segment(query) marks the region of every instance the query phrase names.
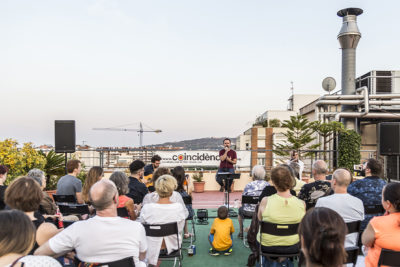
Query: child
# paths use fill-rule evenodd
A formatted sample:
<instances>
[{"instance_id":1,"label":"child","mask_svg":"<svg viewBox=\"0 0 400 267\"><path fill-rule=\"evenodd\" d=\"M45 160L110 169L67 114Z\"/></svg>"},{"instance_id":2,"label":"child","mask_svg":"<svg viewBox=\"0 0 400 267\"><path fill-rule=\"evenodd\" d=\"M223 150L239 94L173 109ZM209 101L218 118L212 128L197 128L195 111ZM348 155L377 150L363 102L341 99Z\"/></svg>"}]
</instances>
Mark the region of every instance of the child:
<instances>
[{"instance_id":1,"label":"child","mask_svg":"<svg viewBox=\"0 0 400 267\"><path fill-rule=\"evenodd\" d=\"M218 218L215 219L210 230L209 241L212 247L209 251L210 255L217 256L221 254L219 253L224 253L224 255L230 255L232 252L232 234L234 231L233 221L229 218L227 218L228 214L228 210L226 206L222 206L218 208Z\"/></svg>"}]
</instances>

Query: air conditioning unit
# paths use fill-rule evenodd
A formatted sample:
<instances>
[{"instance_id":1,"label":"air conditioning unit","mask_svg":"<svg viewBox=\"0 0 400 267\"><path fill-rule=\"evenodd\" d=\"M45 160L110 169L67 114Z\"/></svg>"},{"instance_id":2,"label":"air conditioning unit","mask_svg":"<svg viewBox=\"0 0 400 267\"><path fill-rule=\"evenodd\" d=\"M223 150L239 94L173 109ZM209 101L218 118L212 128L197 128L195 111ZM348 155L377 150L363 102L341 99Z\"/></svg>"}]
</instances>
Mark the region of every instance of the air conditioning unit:
<instances>
[{"instance_id":1,"label":"air conditioning unit","mask_svg":"<svg viewBox=\"0 0 400 267\"><path fill-rule=\"evenodd\" d=\"M367 86L369 90L369 94L400 94L400 71L379 71L375 70L367 73L361 76L356 79L356 88L361 88L359 87Z\"/></svg>"}]
</instances>

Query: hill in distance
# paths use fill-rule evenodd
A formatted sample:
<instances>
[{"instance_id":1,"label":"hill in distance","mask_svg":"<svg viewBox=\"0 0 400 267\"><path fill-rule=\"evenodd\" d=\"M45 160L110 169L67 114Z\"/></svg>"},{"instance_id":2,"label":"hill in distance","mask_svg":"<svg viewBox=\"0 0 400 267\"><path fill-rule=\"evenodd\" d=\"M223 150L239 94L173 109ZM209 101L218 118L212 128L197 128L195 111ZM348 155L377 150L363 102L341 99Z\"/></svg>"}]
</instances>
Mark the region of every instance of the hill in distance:
<instances>
[{"instance_id":1,"label":"hill in distance","mask_svg":"<svg viewBox=\"0 0 400 267\"><path fill-rule=\"evenodd\" d=\"M184 150L218 150L222 148L223 146L223 141L226 137L212 137L208 138L204 138L188 140L173 142L168 142L161 144L155 144L147 146L148 147L183 147ZM230 138L232 142L232 144L235 144L236 140L236 138Z\"/></svg>"}]
</instances>

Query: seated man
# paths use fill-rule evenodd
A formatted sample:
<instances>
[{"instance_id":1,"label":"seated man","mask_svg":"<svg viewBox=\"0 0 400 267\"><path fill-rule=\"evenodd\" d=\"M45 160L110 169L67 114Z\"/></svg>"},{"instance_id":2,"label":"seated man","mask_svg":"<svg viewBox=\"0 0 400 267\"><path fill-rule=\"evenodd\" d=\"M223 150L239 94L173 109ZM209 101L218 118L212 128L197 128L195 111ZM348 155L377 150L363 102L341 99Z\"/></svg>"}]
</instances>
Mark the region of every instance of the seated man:
<instances>
[{"instance_id":1,"label":"seated man","mask_svg":"<svg viewBox=\"0 0 400 267\"><path fill-rule=\"evenodd\" d=\"M371 205L381 205L382 191L386 183L383 179L379 178L381 174L382 170L382 164L378 161L376 159L370 158L364 167L365 175L366 177L351 183L347 190L349 194L358 198L363 202L364 206ZM370 219L381 214L366 214L364 219L361 225L361 230L365 229Z\"/></svg>"},{"instance_id":2,"label":"seated man","mask_svg":"<svg viewBox=\"0 0 400 267\"><path fill-rule=\"evenodd\" d=\"M319 198L326 195L332 194L334 192L330 189L332 184L328 181L326 181L326 175L328 171L326 163L322 160L318 160L313 163L312 170L313 175L315 180L315 182L304 184L301 189L299 193L298 198L304 200L306 204L306 208L307 210L315 206L318 199Z\"/></svg>"},{"instance_id":3,"label":"seated man","mask_svg":"<svg viewBox=\"0 0 400 267\"><path fill-rule=\"evenodd\" d=\"M253 181L247 184L244 189L243 194L245 196L260 196L264 188L269 185L265 180L265 171L264 167L260 165L255 165L252 171L252 175ZM238 236L239 238L243 238L243 219L245 216L249 217L253 216L256 206L256 204L245 204L239 208L239 214L238 218L240 229Z\"/></svg>"},{"instance_id":4,"label":"seated man","mask_svg":"<svg viewBox=\"0 0 400 267\"><path fill-rule=\"evenodd\" d=\"M145 184L141 182L142 177L143 179L144 169L145 165L143 161L139 160L134 160L129 166L130 171L131 175L129 178L129 183L128 185L129 189L129 193L125 195L133 199L135 204L141 204L145 195L148 193L148 189Z\"/></svg>"},{"instance_id":5,"label":"seated man","mask_svg":"<svg viewBox=\"0 0 400 267\"><path fill-rule=\"evenodd\" d=\"M35 255L44 255L53 256L59 254L64 254L74 250L78 259L84 262L93 263L103 263L117 261L129 257L133 257L135 262L135 266L147 266L140 261L145 259L147 247L146 236L144 228L140 223L122 218L117 216L118 192L116 187L113 182L104 179L95 183L91 188L89 194L89 198L93 206L96 210L96 216L87 220L76 222L55 236L35 251Z\"/></svg>"},{"instance_id":6,"label":"seated man","mask_svg":"<svg viewBox=\"0 0 400 267\"><path fill-rule=\"evenodd\" d=\"M82 204L83 203L82 192L82 181L75 177L81 172L81 162L78 160L73 159L68 161L66 166L68 174L60 178L57 184L57 190L56 194L59 195L72 195L76 196L77 202Z\"/></svg>"},{"instance_id":7,"label":"seated man","mask_svg":"<svg viewBox=\"0 0 400 267\"><path fill-rule=\"evenodd\" d=\"M332 182L332 187L334 191L334 194L329 196L319 198L316 204L316 207L324 207L329 208L335 211L340 214L343 219L346 223L356 221L362 221L364 218L364 209L362 201L358 198L354 197L347 193L347 188L350 183L352 179L351 174L348 170L344 169L338 169L333 173ZM353 233L346 236L345 247L357 246L357 233Z\"/></svg>"}]
</instances>

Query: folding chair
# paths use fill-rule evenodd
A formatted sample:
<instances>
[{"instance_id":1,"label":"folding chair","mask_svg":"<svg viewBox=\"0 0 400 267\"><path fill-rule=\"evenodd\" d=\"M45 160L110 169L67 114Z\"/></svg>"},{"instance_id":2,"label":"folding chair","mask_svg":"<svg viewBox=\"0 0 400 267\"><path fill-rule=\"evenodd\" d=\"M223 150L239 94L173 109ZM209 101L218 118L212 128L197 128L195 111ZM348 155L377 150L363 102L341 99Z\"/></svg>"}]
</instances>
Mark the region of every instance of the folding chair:
<instances>
[{"instance_id":1,"label":"folding chair","mask_svg":"<svg viewBox=\"0 0 400 267\"><path fill-rule=\"evenodd\" d=\"M117 216L125 218L128 218L129 220L130 216L127 209L124 207L120 207L122 208L117 208Z\"/></svg>"},{"instance_id":2,"label":"folding chair","mask_svg":"<svg viewBox=\"0 0 400 267\"><path fill-rule=\"evenodd\" d=\"M194 219L194 215L190 217L189 217L185 220L190 221L191 221L192 228L191 235L191 240L190 242L192 246L192 243L196 241L195 224ZM192 205L192 197L188 195L189 196L186 196L182 197L185 205Z\"/></svg>"},{"instance_id":3,"label":"folding chair","mask_svg":"<svg viewBox=\"0 0 400 267\"><path fill-rule=\"evenodd\" d=\"M382 205L380 204L376 204L378 205L364 205L364 211L365 215L370 214L383 214L385 211Z\"/></svg>"},{"instance_id":4,"label":"folding chair","mask_svg":"<svg viewBox=\"0 0 400 267\"><path fill-rule=\"evenodd\" d=\"M177 258L179 265L177 266L182 266L182 262L183 255L181 252L181 245L179 241L179 236L178 225L177 221L172 223L163 224L151 225L147 224L143 224L144 227L146 232L146 236L155 237L164 237L172 235L176 235L178 246L178 250L174 251L170 254L166 255L159 255L159 259L162 261L163 260L169 260L173 258L174 260L174 267L176 264Z\"/></svg>"},{"instance_id":5,"label":"folding chair","mask_svg":"<svg viewBox=\"0 0 400 267\"><path fill-rule=\"evenodd\" d=\"M60 203L77 203L76 197L73 195L55 195L54 193L53 197L54 201L58 204L58 203L62 204Z\"/></svg>"},{"instance_id":6,"label":"folding chair","mask_svg":"<svg viewBox=\"0 0 400 267\"><path fill-rule=\"evenodd\" d=\"M400 265L400 251L395 251L386 249L382 249L381 252L380 257L378 262L378 266L384 265L394 267L399 267Z\"/></svg>"},{"instance_id":7,"label":"folding chair","mask_svg":"<svg viewBox=\"0 0 400 267\"><path fill-rule=\"evenodd\" d=\"M242 195L242 206L243 208L244 204L258 204L259 202L259 196L254 196ZM242 221L243 226L244 228L244 223L245 219L252 219L252 216L247 216L243 214ZM245 247L249 247L249 246L247 242L247 237L243 237L243 243Z\"/></svg>"},{"instance_id":8,"label":"folding chair","mask_svg":"<svg viewBox=\"0 0 400 267\"><path fill-rule=\"evenodd\" d=\"M357 259L358 257L359 248L358 246L355 246L351 247L345 248L347 254L347 258L345 264L349 264L352 263L353 265L353 267L356 266Z\"/></svg>"},{"instance_id":9,"label":"folding chair","mask_svg":"<svg viewBox=\"0 0 400 267\"><path fill-rule=\"evenodd\" d=\"M75 258L75 266L80 267L92 266L101 267L135 267L134 261L133 257L128 257L123 259L111 262L103 263L93 263L83 262L78 259L79 258Z\"/></svg>"},{"instance_id":10,"label":"folding chair","mask_svg":"<svg viewBox=\"0 0 400 267\"><path fill-rule=\"evenodd\" d=\"M69 215L73 214L74 215L78 215L89 214L89 209L87 204L58 204L59 209L62 214L65 215Z\"/></svg>"},{"instance_id":11,"label":"folding chair","mask_svg":"<svg viewBox=\"0 0 400 267\"><path fill-rule=\"evenodd\" d=\"M298 258L300 254L300 249L295 253L267 253L262 251L262 234L267 234L279 236L286 236L297 235L298 231L299 223L291 224L276 224L268 222L262 221L260 221L260 228L259 226L260 232L259 252L260 258L260 264L262 267L263 263L262 261L263 257L275 257L280 258L278 257L295 258L299 259Z\"/></svg>"}]
</instances>

